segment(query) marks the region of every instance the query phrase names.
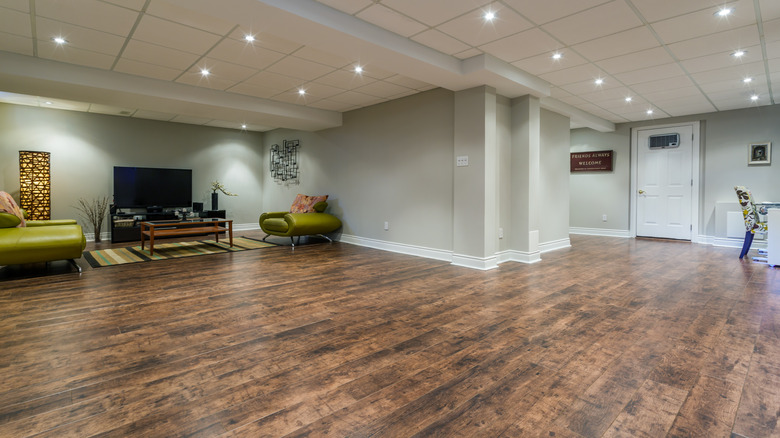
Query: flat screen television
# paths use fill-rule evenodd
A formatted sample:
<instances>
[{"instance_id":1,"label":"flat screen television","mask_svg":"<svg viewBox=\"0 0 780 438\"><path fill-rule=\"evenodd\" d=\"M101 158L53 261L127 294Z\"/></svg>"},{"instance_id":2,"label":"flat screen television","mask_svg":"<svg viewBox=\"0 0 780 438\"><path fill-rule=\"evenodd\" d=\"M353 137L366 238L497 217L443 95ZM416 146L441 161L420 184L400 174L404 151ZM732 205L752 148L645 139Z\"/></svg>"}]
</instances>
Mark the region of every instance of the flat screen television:
<instances>
[{"instance_id":1,"label":"flat screen television","mask_svg":"<svg viewBox=\"0 0 780 438\"><path fill-rule=\"evenodd\" d=\"M141 167L126 167L114 166L114 203L117 208L139 208L155 206L172 208L192 206L192 170L188 169L145 168Z\"/></svg>"}]
</instances>

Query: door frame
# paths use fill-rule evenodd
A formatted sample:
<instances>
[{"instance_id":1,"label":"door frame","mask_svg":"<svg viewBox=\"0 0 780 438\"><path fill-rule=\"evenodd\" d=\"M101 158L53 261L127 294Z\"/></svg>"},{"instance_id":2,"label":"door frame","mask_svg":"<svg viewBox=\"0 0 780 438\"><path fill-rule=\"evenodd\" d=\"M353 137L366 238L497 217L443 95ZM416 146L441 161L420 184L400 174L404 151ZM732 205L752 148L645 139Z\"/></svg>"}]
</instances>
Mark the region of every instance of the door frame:
<instances>
[{"instance_id":1,"label":"door frame","mask_svg":"<svg viewBox=\"0 0 780 438\"><path fill-rule=\"evenodd\" d=\"M691 203L691 243L699 243L699 216L700 194L700 121L693 121L691 122L635 127L631 128L630 177L630 196L629 200L630 208L629 233L630 237L637 238L637 201L638 143L639 131L672 128L683 126L691 126L693 135L692 144L691 174L692 178Z\"/></svg>"}]
</instances>

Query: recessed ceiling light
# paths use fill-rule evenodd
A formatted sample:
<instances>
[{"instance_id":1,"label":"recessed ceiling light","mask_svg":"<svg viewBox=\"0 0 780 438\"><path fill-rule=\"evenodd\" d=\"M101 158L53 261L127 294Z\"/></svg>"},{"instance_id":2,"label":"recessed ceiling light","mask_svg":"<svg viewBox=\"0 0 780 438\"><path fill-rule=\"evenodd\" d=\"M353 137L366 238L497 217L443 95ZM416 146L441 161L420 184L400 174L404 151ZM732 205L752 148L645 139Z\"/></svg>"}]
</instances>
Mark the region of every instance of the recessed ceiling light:
<instances>
[{"instance_id":1,"label":"recessed ceiling light","mask_svg":"<svg viewBox=\"0 0 780 438\"><path fill-rule=\"evenodd\" d=\"M255 41L255 37L253 35L249 34L248 34L244 36L245 41L249 42L253 42Z\"/></svg>"},{"instance_id":2,"label":"recessed ceiling light","mask_svg":"<svg viewBox=\"0 0 780 438\"><path fill-rule=\"evenodd\" d=\"M60 44L60 45L68 43L66 42L68 41L61 37L53 37L52 39L56 44Z\"/></svg>"},{"instance_id":3,"label":"recessed ceiling light","mask_svg":"<svg viewBox=\"0 0 780 438\"><path fill-rule=\"evenodd\" d=\"M484 19L487 21L492 21L495 19L496 15L495 13L491 11L487 11L484 15Z\"/></svg>"},{"instance_id":4,"label":"recessed ceiling light","mask_svg":"<svg viewBox=\"0 0 780 438\"><path fill-rule=\"evenodd\" d=\"M210 75L210 71L208 69L204 68L203 67L200 71L200 73L202 76L206 76Z\"/></svg>"},{"instance_id":5,"label":"recessed ceiling light","mask_svg":"<svg viewBox=\"0 0 780 438\"><path fill-rule=\"evenodd\" d=\"M242 129L246 129L247 127L247 125L246 124L242 124L241 127Z\"/></svg>"},{"instance_id":6,"label":"recessed ceiling light","mask_svg":"<svg viewBox=\"0 0 780 438\"><path fill-rule=\"evenodd\" d=\"M752 82L753 79L751 77L747 77L743 79L743 83L747 84L751 82Z\"/></svg>"},{"instance_id":7,"label":"recessed ceiling light","mask_svg":"<svg viewBox=\"0 0 780 438\"><path fill-rule=\"evenodd\" d=\"M632 101L632 97L630 96L626 97L625 96L625 100L626 102L630 102Z\"/></svg>"},{"instance_id":8,"label":"recessed ceiling light","mask_svg":"<svg viewBox=\"0 0 780 438\"><path fill-rule=\"evenodd\" d=\"M738 58L743 56L748 52L743 50L742 50L738 50L734 52L733 51L732 56Z\"/></svg>"},{"instance_id":9,"label":"recessed ceiling light","mask_svg":"<svg viewBox=\"0 0 780 438\"><path fill-rule=\"evenodd\" d=\"M52 105L52 102L50 101L45 101L44 103L47 105Z\"/></svg>"},{"instance_id":10,"label":"recessed ceiling light","mask_svg":"<svg viewBox=\"0 0 780 438\"><path fill-rule=\"evenodd\" d=\"M648 109L646 112L647 115L649 115L653 114L653 110L652 109Z\"/></svg>"},{"instance_id":11,"label":"recessed ceiling light","mask_svg":"<svg viewBox=\"0 0 780 438\"><path fill-rule=\"evenodd\" d=\"M755 101L759 100L759 96L754 94L755 95L752 95L750 99L752 100L750 101Z\"/></svg>"},{"instance_id":12,"label":"recessed ceiling light","mask_svg":"<svg viewBox=\"0 0 780 438\"><path fill-rule=\"evenodd\" d=\"M601 78L599 78L595 80L595 84L598 85L602 85L604 82L605 81Z\"/></svg>"},{"instance_id":13,"label":"recessed ceiling light","mask_svg":"<svg viewBox=\"0 0 780 438\"><path fill-rule=\"evenodd\" d=\"M733 9L727 7L723 7L714 14L720 17L725 17L729 15L733 12Z\"/></svg>"},{"instance_id":14,"label":"recessed ceiling light","mask_svg":"<svg viewBox=\"0 0 780 438\"><path fill-rule=\"evenodd\" d=\"M552 57L554 60L558 60L562 58L562 54L558 52L557 52L553 54Z\"/></svg>"},{"instance_id":15,"label":"recessed ceiling light","mask_svg":"<svg viewBox=\"0 0 780 438\"><path fill-rule=\"evenodd\" d=\"M302 88L298 90L298 94L302 96L306 94L306 91Z\"/></svg>"},{"instance_id":16,"label":"recessed ceiling light","mask_svg":"<svg viewBox=\"0 0 780 438\"><path fill-rule=\"evenodd\" d=\"M360 66L356 66L354 69L355 72L359 74L363 72L363 68Z\"/></svg>"}]
</instances>

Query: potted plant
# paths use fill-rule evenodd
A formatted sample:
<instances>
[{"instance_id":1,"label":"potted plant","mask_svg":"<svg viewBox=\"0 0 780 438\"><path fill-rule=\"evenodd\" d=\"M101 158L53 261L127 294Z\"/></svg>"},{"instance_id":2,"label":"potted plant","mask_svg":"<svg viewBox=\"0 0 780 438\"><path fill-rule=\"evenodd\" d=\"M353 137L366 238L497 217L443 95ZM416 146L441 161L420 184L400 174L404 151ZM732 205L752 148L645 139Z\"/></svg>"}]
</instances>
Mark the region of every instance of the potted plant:
<instances>
[{"instance_id":1,"label":"potted plant","mask_svg":"<svg viewBox=\"0 0 780 438\"><path fill-rule=\"evenodd\" d=\"M81 197L78 201L78 205L74 207L80 211L82 217L91 225L94 232L94 242L101 242L101 231L104 218L106 217L110 202L108 197L96 198L98 199L86 200Z\"/></svg>"},{"instance_id":2,"label":"potted plant","mask_svg":"<svg viewBox=\"0 0 780 438\"><path fill-rule=\"evenodd\" d=\"M212 210L218 210L218 191L228 196L237 196L237 194L229 193L225 188L218 180L214 180L211 185L212 193L211 198L212 206Z\"/></svg>"}]
</instances>

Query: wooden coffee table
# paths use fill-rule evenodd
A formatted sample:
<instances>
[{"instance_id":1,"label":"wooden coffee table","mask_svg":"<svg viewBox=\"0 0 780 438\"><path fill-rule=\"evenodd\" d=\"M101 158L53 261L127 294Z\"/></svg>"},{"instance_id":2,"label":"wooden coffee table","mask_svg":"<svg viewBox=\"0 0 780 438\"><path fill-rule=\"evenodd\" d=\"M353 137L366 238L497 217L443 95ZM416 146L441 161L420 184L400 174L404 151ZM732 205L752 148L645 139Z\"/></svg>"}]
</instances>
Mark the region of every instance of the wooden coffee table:
<instances>
[{"instance_id":1,"label":"wooden coffee table","mask_svg":"<svg viewBox=\"0 0 780 438\"><path fill-rule=\"evenodd\" d=\"M155 237L186 236L209 234L214 233L216 242L219 242L219 233L227 231L229 238L230 246L233 247L233 239L232 226L233 220L229 219L215 218L198 218L200 219L186 220L150 221L141 222L141 249L144 249L146 237L149 239L149 245L150 255L154 254L154 247Z\"/></svg>"}]
</instances>

